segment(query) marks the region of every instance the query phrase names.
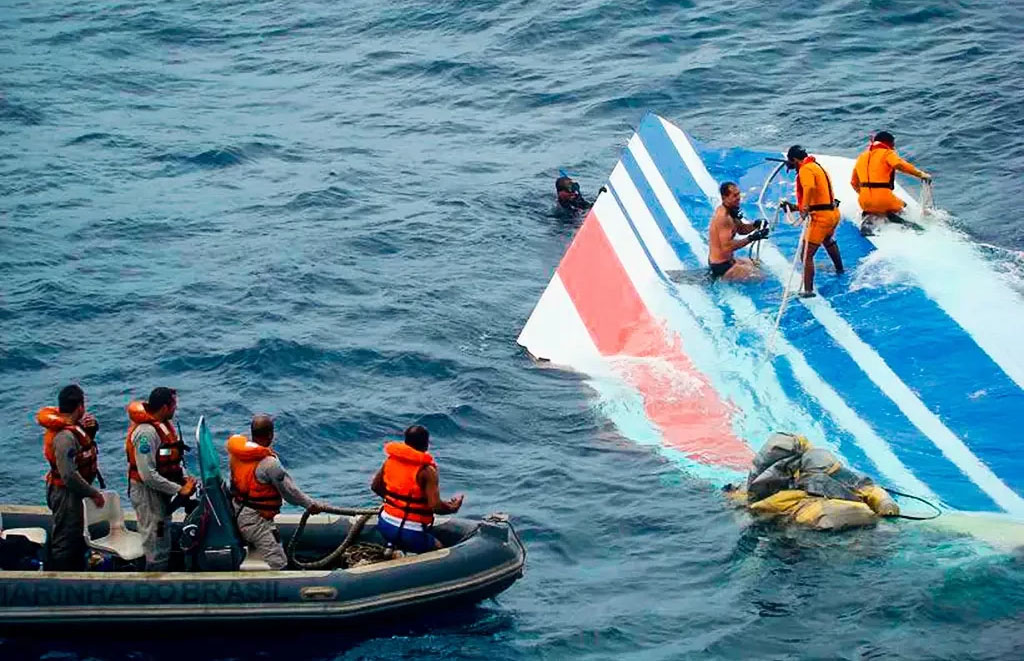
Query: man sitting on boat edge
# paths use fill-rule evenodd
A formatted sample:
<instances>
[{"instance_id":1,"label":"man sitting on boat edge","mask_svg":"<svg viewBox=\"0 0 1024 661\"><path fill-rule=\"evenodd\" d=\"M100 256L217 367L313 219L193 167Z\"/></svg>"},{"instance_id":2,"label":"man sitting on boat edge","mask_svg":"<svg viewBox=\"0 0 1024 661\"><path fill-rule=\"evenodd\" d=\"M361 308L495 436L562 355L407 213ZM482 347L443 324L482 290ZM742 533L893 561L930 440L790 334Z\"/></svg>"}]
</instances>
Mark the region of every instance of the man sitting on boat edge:
<instances>
[{"instance_id":1,"label":"man sitting on boat edge","mask_svg":"<svg viewBox=\"0 0 1024 661\"><path fill-rule=\"evenodd\" d=\"M719 187L722 201L713 214L709 230L709 255L708 266L712 280L721 279L736 281L757 279L761 277L760 270L752 260L743 258L737 259L733 256L734 252L768 236L769 230L760 220L752 223L745 223L740 208L741 195L738 185L733 182L725 182ZM735 238L737 234L747 235L739 239Z\"/></svg>"},{"instance_id":2,"label":"man sitting on boat edge","mask_svg":"<svg viewBox=\"0 0 1024 661\"><path fill-rule=\"evenodd\" d=\"M226 446L229 457L231 477L231 490L239 533L246 542L259 552L272 570L283 570L289 563L274 521L284 501L308 510L313 514L324 511L326 505L310 498L295 483L271 448L274 436L273 419L267 415L255 415L250 424L251 439L239 434L229 437Z\"/></svg>"},{"instance_id":3,"label":"man sitting on boat edge","mask_svg":"<svg viewBox=\"0 0 1024 661\"><path fill-rule=\"evenodd\" d=\"M442 548L442 544L430 532L436 514L453 514L458 512L465 496L459 494L446 501L440 499L438 470L433 458L427 451L429 446L429 432L424 426L414 425L404 431L404 443L390 442L385 445L386 459L373 478L370 488L385 501L378 518L377 529L389 543L400 550L416 553Z\"/></svg>"}]
</instances>

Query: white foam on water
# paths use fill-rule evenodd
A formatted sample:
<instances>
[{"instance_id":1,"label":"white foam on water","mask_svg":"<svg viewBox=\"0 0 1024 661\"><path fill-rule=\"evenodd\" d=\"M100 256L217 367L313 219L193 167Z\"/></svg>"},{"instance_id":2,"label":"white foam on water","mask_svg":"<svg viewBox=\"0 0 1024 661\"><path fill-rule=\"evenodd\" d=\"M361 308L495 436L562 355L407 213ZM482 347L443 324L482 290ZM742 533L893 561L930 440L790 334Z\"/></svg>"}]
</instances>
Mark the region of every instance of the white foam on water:
<instances>
[{"instance_id":1,"label":"white foam on water","mask_svg":"<svg viewBox=\"0 0 1024 661\"><path fill-rule=\"evenodd\" d=\"M868 239L878 248L879 259L896 266L913 278L913 284L919 287L962 327L1020 388L1024 388L1024 346L1018 341L1020 329L1024 328L1024 297L1020 281L1005 272L999 274L977 245L948 224L948 214L940 210L924 215L914 197L898 185L895 193L907 202L906 218L922 224L924 232L909 232L891 227ZM859 223L860 210L855 193L849 183L855 160L837 156L817 156L818 160L829 172L844 219Z\"/></svg>"},{"instance_id":2,"label":"white foam on water","mask_svg":"<svg viewBox=\"0 0 1024 661\"><path fill-rule=\"evenodd\" d=\"M700 386L691 375L681 373L664 360L653 358L613 357L607 360L604 368L588 374L587 384L597 395L596 409L615 425L616 429L626 438L639 445L656 448L659 454L688 474L707 481L716 487L744 480L746 474L727 468L701 463L692 459L681 451L664 445L662 431L647 418L643 396L619 376L634 366L654 367L656 371L670 379L674 390L677 386L682 393Z\"/></svg>"},{"instance_id":3,"label":"white foam on water","mask_svg":"<svg viewBox=\"0 0 1024 661\"><path fill-rule=\"evenodd\" d=\"M901 267L900 263L889 259L883 252L875 250L857 264L852 273L850 283L848 288L851 292L863 290L876 290L877 293L886 295L901 289L908 289L915 286L913 274L906 269Z\"/></svg>"}]
</instances>

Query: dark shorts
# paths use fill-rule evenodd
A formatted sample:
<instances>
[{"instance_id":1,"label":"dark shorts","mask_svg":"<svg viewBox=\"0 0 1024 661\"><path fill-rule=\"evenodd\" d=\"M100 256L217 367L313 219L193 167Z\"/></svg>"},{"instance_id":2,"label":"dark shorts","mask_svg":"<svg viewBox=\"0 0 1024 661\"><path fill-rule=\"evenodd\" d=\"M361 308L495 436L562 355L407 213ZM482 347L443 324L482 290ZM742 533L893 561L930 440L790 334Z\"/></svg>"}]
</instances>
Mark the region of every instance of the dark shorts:
<instances>
[{"instance_id":1,"label":"dark shorts","mask_svg":"<svg viewBox=\"0 0 1024 661\"><path fill-rule=\"evenodd\" d=\"M437 539L427 531L402 527L402 528L384 519L379 517L377 524L377 529L387 542L391 544L397 549L414 553L423 553L437 549Z\"/></svg>"},{"instance_id":2,"label":"dark shorts","mask_svg":"<svg viewBox=\"0 0 1024 661\"><path fill-rule=\"evenodd\" d=\"M735 259L730 258L728 261L716 263L709 262L709 269L710 275L713 280L721 277L731 268L736 264Z\"/></svg>"}]
</instances>

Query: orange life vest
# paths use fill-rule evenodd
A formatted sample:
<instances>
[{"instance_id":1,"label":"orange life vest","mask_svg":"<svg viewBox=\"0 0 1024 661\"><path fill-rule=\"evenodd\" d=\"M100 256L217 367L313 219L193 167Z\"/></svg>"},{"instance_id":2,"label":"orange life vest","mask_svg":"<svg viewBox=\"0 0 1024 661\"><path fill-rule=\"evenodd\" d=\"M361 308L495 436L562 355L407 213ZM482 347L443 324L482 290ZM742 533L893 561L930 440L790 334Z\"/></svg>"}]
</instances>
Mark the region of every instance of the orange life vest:
<instances>
[{"instance_id":1,"label":"orange life vest","mask_svg":"<svg viewBox=\"0 0 1024 661\"><path fill-rule=\"evenodd\" d=\"M159 439L156 458L156 470L163 477L178 484L184 485L185 481L182 464L184 445L180 440L174 427L168 421L158 422L146 410L142 401L132 401L127 408L131 424L127 433L125 447L128 464L128 476L131 481L142 482L137 466L134 443L132 439L133 434L140 424L150 424L156 429Z\"/></svg>"},{"instance_id":2,"label":"orange life vest","mask_svg":"<svg viewBox=\"0 0 1024 661\"><path fill-rule=\"evenodd\" d=\"M260 482L255 475L259 463L267 457L278 455L270 448L251 441L244 435L233 435L228 440L226 446L229 457L231 480L231 494L236 501L257 511L266 519L273 519L280 511L282 504L282 497L275 486Z\"/></svg>"},{"instance_id":3,"label":"orange life vest","mask_svg":"<svg viewBox=\"0 0 1024 661\"><path fill-rule=\"evenodd\" d=\"M859 185L858 196L859 203L864 213L897 213L903 209L905 203L894 194L896 170L892 162L901 162L894 150L884 143L872 142L869 148L858 157L854 167L855 176Z\"/></svg>"},{"instance_id":4,"label":"orange life vest","mask_svg":"<svg viewBox=\"0 0 1024 661\"><path fill-rule=\"evenodd\" d=\"M70 417L60 412L58 407L48 406L40 409L37 414L37 421L46 431L44 432L43 453L50 466L50 470L46 476L47 483L59 487L64 487L65 483L60 477L57 467L54 446L54 440L57 434L64 430L71 431L78 442L76 449L75 461L78 472L85 481L91 484L98 474L98 448L94 440L78 425L71 421Z\"/></svg>"},{"instance_id":5,"label":"orange life vest","mask_svg":"<svg viewBox=\"0 0 1024 661\"><path fill-rule=\"evenodd\" d=\"M888 162L889 153L895 151L884 143L872 142L868 149L859 156L856 162L855 167L861 188L881 188L894 190L896 170Z\"/></svg>"},{"instance_id":6,"label":"orange life vest","mask_svg":"<svg viewBox=\"0 0 1024 661\"><path fill-rule=\"evenodd\" d=\"M383 465L382 474L385 491L383 511L400 520L416 522L428 526L433 523L434 517L433 512L427 505L427 501L424 491L419 485L417 478L421 469L427 465L436 467L433 457L428 453L418 451L402 442L390 442L385 445L386 460Z\"/></svg>"},{"instance_id":7,"label":"orange life vest","mask_svg":"<svg viewBox=\"0 0 1024 661\"><path fill-rule=\"evenodd\" d=\"M812 173L814 178L813 199L807 200L807 208L809 212L815 212L832 211L837 209L838 204L834 197L830 179L824 168L816 162L813 156L808 156L800 163L800 169L813 165ZM797 204L802 207L804 203L804 192L802 182L798 172L796 187Z\"/></svg>"}]
</instances>

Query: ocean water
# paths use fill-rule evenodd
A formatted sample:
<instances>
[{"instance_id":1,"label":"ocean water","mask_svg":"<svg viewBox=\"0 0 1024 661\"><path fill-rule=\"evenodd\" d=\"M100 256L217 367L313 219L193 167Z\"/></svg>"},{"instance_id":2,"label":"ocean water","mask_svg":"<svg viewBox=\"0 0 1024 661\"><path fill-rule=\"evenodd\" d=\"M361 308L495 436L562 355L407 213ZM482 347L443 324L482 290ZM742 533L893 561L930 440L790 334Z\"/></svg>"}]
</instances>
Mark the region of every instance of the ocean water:
<instances>
[{"instance_id":1,"label":"ocean water","mask_svg":"<svg viewBox=\"0 0 1024 661\"><path fill-rule=\"evenodd\" d=\"M374 658L621 659L1024 658L1024 557L988 550L970 538L905 522L833 536L757 525L730 508L708 483L623 437L608 421L583 378L532 364L514 340L578 225L553 211L553 177L564 167L593 194L646 110L656 111L708 143L780 150L797 141L813 151L854 156L874 129L894 131L902 154L935 175L935 195L956 228L986 246L994 269L1024 287L1024 199L1018 191L1024 160L1024 7L1019 2L635 2L590 1L560 7L528 2L234 2L40 3L0 1L0 450L0 499L43 504L39 431L31 418L69 380L81 383L100 422L101 464L110 484L124 493L124 404L160 384L178 388L183 429L205 414L218 437L244 429L254 411L276 415L278 449L300 485L337 505L367 505L383 441L414 422L431 428L445 493L466 492L465 514L509 511L530 550L526 577L505 593L477 607L354 633L280 631L247 640L193 639L184 631L173 645L147 640L147 630L99 633L94 639L0 640L2 659L370 659Z\"/></svg>"}]
</instances>

